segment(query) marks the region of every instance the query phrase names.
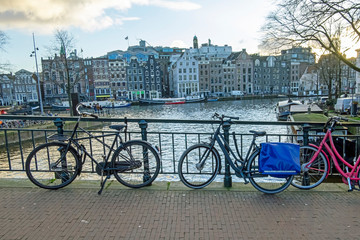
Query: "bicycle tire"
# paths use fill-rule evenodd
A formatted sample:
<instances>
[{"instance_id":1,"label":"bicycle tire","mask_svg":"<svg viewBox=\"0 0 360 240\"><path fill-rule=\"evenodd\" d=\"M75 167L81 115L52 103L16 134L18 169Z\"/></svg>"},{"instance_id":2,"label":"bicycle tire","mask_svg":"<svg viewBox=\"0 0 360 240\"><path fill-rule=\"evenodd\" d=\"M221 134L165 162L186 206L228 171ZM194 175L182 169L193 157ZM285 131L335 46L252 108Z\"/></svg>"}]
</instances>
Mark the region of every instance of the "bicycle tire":
<instances>
[{"instance_id":1,"label":"bicycle tire","mask_svg":"<svg viewBox=\"0 0 360 240\"><path fill-rule=\"evenodd\" d=\"M291 184L295 187L302 189L310 189L315 187L322 183L325 178L326 178L328 170L328 161L321 151L315 160L314 160L309 169L305 172L304 170L305 164L309 162L318 149L314 147L310 146L300 146L300 161L301 171L299 175L295 175L293 180Z\"/></svg>"},{"instance_id":2,"label":"bicycle tire","mask_svg":"<svg viewBox=\"0 0 360 240\"><path fill-rule=\"evenodd\" d=\"M269 194L274 194L279 193L283 191L289 187L293 179L293 175L290 176L285 178L273 177L269 175L263 174L259 172L259 161L260 151L256 151L250 156L247 168L248 174L249 179L251 184L258 190L264 193Z\"/></svg>"},{"instance_id":3,"label":"bicycle tire","mask_svg":"<svg viewBox=\"0 0 360 240\"><path fill-rule=\"evenodd\" d=\"M186 149L180 158L178 168L178 172L180 179L187 187L195 189L199 189L205 187L211 183L215 178L219 172L220 164L220 158L218 152L213 148L206 144L196 144ZM200 162L202 157L206 157L206 161L201 170L197 168L196 164ZM208 160L211 160L211 163L209 164Z\"/></svg>"},{"instance_id":4,"label":"bicycle tire","mask_svg":"<svg viewBox=\"0 0 360 240\"><path fill-rule=\"evenodd\" d=\"M114 169L114 175L117 180L122 184L128 187L133 188L138 188L150 185L156 178L159 173L160 169L160 159L159 154L156 149L147 142L139 140L133 140L123 143L114 153L111 162Z\"/></svg>"},{"instance_id":5,"label":"bicycle tire","mask_svg":"<svg viewBox=\"0 0 360 240\"><path fill-rule=\"evenodd\" d=\"M71 145L65 155L61 152L66 148L67 144L62 142L51 142L40 145L33 150L27 157L25 166L27 175L30 181L39 187L47 189L51 189L55 190L66 186L70 184L77 176L80 170L80 164L78 153ZM63 156L65 156L64 161L59 159Z\"/></svg>"}]
</instances>

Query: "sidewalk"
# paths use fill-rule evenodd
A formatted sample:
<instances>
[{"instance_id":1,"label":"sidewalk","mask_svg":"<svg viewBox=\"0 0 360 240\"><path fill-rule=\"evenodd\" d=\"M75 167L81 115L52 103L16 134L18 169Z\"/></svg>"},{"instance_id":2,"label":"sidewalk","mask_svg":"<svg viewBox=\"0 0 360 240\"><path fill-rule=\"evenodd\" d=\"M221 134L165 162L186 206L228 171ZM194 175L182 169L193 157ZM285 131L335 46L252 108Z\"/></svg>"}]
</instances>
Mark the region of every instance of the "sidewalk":
<instances>
[{"instance_id":1,"label":"sidewalk","mask_svg":"<svg viewBox=\"0 0 360 240\"><path fill-rule=\"evenodd\" d=\"M203 190L193 190L183 187L181 183L156 183L149 187L135 190L123 187L115 181L99 197L97 193L99 183L76 181L66 188L54 191L37 188L27 181L19 181L0 179L0 239L261 239L359 239L360 219L360 192L348 192L345 184L324 183L319 188L308 191L298 190L292 187L282 193L275 195L265 195L253 189L251 185L235 184L231 190L223 188L221 183L213 183Z\"/></svg>"}]
</instances>

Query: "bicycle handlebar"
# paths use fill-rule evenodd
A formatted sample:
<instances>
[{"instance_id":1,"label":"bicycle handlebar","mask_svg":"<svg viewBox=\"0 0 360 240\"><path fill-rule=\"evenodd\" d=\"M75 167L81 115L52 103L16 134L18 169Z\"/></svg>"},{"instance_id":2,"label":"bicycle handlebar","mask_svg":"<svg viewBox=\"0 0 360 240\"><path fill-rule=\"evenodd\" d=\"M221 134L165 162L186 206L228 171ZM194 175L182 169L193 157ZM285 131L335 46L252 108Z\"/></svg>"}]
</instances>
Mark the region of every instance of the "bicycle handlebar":
<instances>
[{"instance_id":1,"label":"bicycle handlebar","mask_svg":"<svg viewBox=\"0 0 360 240\"><path fill-rule=\"evenodd\" d=\"M324 129L325 132L325 128L326 130L329 124L331 128L335 127L336 124L341 124L340 121L349 121L349 119L347 118L342 117L338 116L333 116L335 117L330 117L326 123L325 122Z\"/></svg>"},{"instance_id":2,"label":"bicycle handlebar","mask_svg":"<svg viewBox=\"0 0 360 240\"><path fill-rule=\"evenodd\" d=\"M77 104L76 108L76 112L80 115L84 117L89 116L90 116L97 119L98 117L98 115L87 112L80 112L79 108L81 107L91 109L91 107L81 103Z\"/></svg>"},{"instance_id":3,"label":"bicycle handlebar","mask_svg":"<svg viewBox=\"0 0 360 240\"><path fill-rule=\"evenodd\" d=\"M215 112L213 116L213 118L217 118L222 121L225 119L223 118L228 118L230 120L239 120L239 117L235 117L223 115L219 115L219 114Z\"/></svg>"}]
</instances>

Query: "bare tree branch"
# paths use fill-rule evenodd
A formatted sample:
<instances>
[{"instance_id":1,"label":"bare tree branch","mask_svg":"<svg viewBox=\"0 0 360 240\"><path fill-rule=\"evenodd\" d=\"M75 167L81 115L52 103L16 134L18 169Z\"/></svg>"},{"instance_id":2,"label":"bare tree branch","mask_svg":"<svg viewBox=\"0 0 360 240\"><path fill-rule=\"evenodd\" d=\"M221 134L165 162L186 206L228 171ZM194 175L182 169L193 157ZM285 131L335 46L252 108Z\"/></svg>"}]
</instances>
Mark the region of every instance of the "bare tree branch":
<instances>
[{"instance_id":1,"label":"bare tree branch","mask_svg":"<svg viewBox=\"0 0 360 240\"><path fill-rule=\"evenodd\" d=\"M275 11L269 14L266 23L262 29L264 34L261 48L278 49L287 48L293 46L300 46L306 44L314 48L323 49L330 53L334 54L337 58L353 69L360 72L360 67L356 66L353 62L347 60L345 56L346 51L360 42L360 4L358 1L344 0L280 0ZM350 36L352 41L351 46L346 46L342 39Z\"/></svg>"},{"instance_id":2,"label":"bare tree branch","mask_svg":"<svg viewBox=\"0 0 360 240\"><path fill-rule=\"evenodd\" d=\"M48 47L50 52L54 57L46 61L49 63L47 64L48 68L46 72L50 76L48 76L54 84L62 89L67 95L68 100L71 111L71 115L73 115L72 108L72 104L71 93L74 93L79 82L84 79L84 67L82 61L76 55L74 48L74 39L72 35L68 32L63 30L57 30L54 35L54 41L50 47ZM52 75L55 74L55 77Z\"/></svg>"}]
</instances>

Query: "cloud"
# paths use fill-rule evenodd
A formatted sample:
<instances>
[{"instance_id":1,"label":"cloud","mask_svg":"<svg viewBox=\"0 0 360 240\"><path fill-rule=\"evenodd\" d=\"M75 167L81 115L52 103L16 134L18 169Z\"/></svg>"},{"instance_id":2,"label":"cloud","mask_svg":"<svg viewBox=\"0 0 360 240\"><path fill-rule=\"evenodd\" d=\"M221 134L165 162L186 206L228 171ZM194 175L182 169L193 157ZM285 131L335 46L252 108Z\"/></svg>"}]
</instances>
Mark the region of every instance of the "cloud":
<instances>
[{"instance_id":1,"label":"cloud","mask_svg":"<svg viewBox=\"0 0 360 240\"><path fill-rule=\"evenodd\" d=\"M29 0L1 0L0 17L0 29L25 29L32 31L35 29L44 33L50 33L56 28L62 28L77 27L87 31L92 31L107 28L113 25L122 25L126 21L136 21L141 19L136 16L125 16L126 12L130 9L136 6L153 6L175 10L188 11L197 9L202 6L189 1L179 0L89 0L43 0L39 1Z\"/></svg>"}]
</instances>

